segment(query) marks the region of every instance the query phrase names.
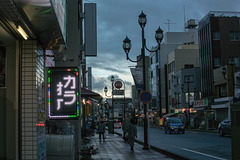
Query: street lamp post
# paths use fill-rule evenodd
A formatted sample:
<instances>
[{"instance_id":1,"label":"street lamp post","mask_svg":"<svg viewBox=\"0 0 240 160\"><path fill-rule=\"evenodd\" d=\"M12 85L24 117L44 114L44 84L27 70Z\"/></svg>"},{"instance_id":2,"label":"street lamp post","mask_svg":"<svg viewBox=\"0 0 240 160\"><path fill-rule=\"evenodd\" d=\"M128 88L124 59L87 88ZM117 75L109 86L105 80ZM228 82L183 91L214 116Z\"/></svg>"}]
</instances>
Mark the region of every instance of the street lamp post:
<instances>
[{"instance_id":1,"label":"street lamp post","mask_svg":"<svg viewBox=\"0 0 240 160\"><path fill-rule=\"evenodd\" d=\"M113 91L114 87L113 84L114 80L114 76L111 77L112 87L112 95L111 96L107 96L107 94L108 90L106 86L105 86L104 90L106 98L107 97L112 97L112 118L113 122L112 127L112 131L114 134L114 100Z\"/></svg>"},{"instance_id":2,"label":"street lamp post","mask_svg":"<svg viewBox=\"0 0 240 160\"><path fill-rule=\"evenodd\" d=\"M113 95L109 96L107 95L108 89L106 85L104 88L105 96L107 97L111 97L112 96L112 121L113 119L112 131L114 134L114 103L113 92L113 88L114 76L111 77L112 87L112 94Z\"/></svg>"},{"instance_id":3,"label":"street lamp post","mask_svg":"<svg viewBox=\"0 0 240 160\"><path fill-rule=\"evenodd\" d=\"M126 37L123 42L123 48L126 54L127 61L128 60L132 62L139 62L142 58L143 66L143 71L142 69L143 75L143 91L145 91L147 87L146 88L146 84L145 61L145 49L146 49L150 52L155 52L159 50L160 50L160 44L163 38L163 32L161 28L160 27L156 30L155 37L156 40L158 44L158 46L156 50L149 50L146 46L146 42L144 34L144 28L147 22L147 20L146 16L142 11L140 15L138 20L139 24L142 29L142 42L141 55L139 59L135 61L130 59L128 54L129 54L131 47L131 41L126 35ZM147 111L147 106L148 105L144 104L144 116L145 114L144 121L144 143L143 150L147 150L149 149L148 138L148 128Z\"/></svg>"},{"instance_id":4,"label":"street lamp post","mask_svg":"<svg viewBox=\"0 0 240 160\"><path fill-rule=\"evenodd\" d=\"M233 88L232 91L233 100L235 96L235 86L234 73L234 69L233 71L234 66L234 62L232 57L229 58L229 63L231 66L231 76ZM222 70L222 72L224 79L228 81L229 83L230 80L226 78L226 76L227 70L225 66L223 66L221 72Z\"/></svg>"},{"instance_id":5,"label":"street lamp post","mask_svg":"<svg viewBox=\"0 0 240 160\"><path fill-rule=\"evenodd\" d=\"M114 88L113 84L114 80L114 76L111 77L112 87L112 120L113 118L112 127L112 132L114 135L114 99L113 92Z\"/></svg>"},{"instance_id":6,"label":"street lamp post","mask_svg":"<svg viewBox=\"0 0 240 160\"><path fill-rule=\"evenodd\" d=\"M190 93L189 89L189 85L190 81L189 77L187 77L185 82L187 83L187 87L188 99L188 110L186 111L188 111L187 115L188 113L187 117L188 115L187 120L187 126L191 125L190 124L190 95L189 91ZM182 84L181 87L183 94L184 92L184 84Z\"/></svg>"}]
</instances>

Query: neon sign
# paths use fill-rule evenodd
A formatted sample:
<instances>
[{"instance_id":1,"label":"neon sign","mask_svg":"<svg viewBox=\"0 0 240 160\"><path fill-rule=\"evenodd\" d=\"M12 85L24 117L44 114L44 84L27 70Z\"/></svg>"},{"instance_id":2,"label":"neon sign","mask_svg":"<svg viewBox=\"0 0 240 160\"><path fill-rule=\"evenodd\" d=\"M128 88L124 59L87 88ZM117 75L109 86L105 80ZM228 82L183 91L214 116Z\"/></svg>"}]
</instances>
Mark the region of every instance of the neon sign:
<instances>
[{"instance_id":1,"label":"neon sign","mask_svg":"<svg viewBox=\"0 0 240 160\"><path fill-rule=\"evenodd\" d=\"M79 77L78 76L78 69L74 68L50 68L48 71L48 113L49 119L71 119L78 118L79 116L79 100L78 95L79 97L78 81Z\"/></svg>"}]
</instances>

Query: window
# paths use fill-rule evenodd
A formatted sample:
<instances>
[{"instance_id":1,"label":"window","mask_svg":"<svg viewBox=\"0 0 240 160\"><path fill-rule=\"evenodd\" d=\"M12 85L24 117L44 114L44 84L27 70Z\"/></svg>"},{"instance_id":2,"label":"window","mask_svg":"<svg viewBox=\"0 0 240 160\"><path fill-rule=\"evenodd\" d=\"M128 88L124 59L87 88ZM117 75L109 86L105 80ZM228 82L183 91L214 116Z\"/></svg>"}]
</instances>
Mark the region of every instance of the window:
<instances>
[{"instance_id":1,"label":"window","mask_svg":"<svg viewBox=\"0 0 240 160\"><path fill-rule=\"evenodd\" d=\"M220 66L221 66L220 58L219 57L215 57L214 60L214 65L215 67Z\"/></svg>"},{"instance_id":2,"label":"window","mask_svg":"<svg viewBox=\"0 0 240 160\"><path fill-rule=\"evenodd\" d=\"M151 78L153 78L153 71L151 71Z\"/></svg>"},{"instance_id":3,"label":"window","mask_svg":"<svg viewBox=\"0 0 240 160\"><path fill-rule=\"evenodd\" d=\"M220 86L219 90L220 88L219 95L220 93L219 97L226 97L227 95L227 84L220 85Z\"/></svg>"},{"instance_id":4,"label":"window","mask_svg":"<svg viewBox=\"0 0 240 160\"><path fill-rule=\"evenodd\" d=\"M174 61L169 64L168 65L168 73L171 73L175 71L175 61Z\"/></svg>"},{"instance_id":5,"label":"window","mask_svg":"<svg viewBox=\"0 0 240 160\"><path fill-rule=\"evenodd\" d=\"M239 41L240 39L239 32L237 31L231 31L230 34L230 41Z\"/></svg>"},{"instance_id":6,"label":"window","mask_svg":"<svg viewBox=\"0 0 240 160\"><path fill-rule=\"evenodd\" d=\"M240 70L240 57L235 57L233 58L234 62L235 66L236 66L236 70Z\"/></svg>"},{"instance_id":7,"label":"window","mask_svg":"<svg viewBox=\"0 0 240 160\"><path fill-rule=\"evenodd\" d=\"M178 104L181 104L181 100L182 102L181 98L181 94L179 92L178 97Z\"/></svg>"},{"instance_id":8,"label":"window","mask_svg":"<svg viewBox=\"0 0 240 160\"><path fill-rule=\"evenodd\" d=\"M186 64L185 63L184 68L193 68L195 66L192 64Z\"/></svg>"},{"instance_id":9,"label":"window","mask_svg":"<svg viewBox=\"0 0 240 160\"><path fill-rule=\"evenodd\" d=\"M220 40L220 33L218 31L214 31L216 32L213 32L213 40Z\"/></svg>"},{"instance_id":10,"label":"window","mask_svg":"<svg viewBox=\"0 0 240 160\"><path fill-rule=\"evenodd\" d=\"M189 92L189 96L188 98L188 93L185 93L185 98L187 99L185 99L187 104L188 102L191 106L193 104L194 100L194 92ZM189 101L188 99L189 97Z\"/></svg>"},{"instance_id":11,"label":"window","mask_svg":"<svg viewBox=\"0 0 240 160\"><path fill-rule=\"evenodd\" d=\"M177 77L177 85L180 85L180 77Z\"/></svg>"}]
</instances>

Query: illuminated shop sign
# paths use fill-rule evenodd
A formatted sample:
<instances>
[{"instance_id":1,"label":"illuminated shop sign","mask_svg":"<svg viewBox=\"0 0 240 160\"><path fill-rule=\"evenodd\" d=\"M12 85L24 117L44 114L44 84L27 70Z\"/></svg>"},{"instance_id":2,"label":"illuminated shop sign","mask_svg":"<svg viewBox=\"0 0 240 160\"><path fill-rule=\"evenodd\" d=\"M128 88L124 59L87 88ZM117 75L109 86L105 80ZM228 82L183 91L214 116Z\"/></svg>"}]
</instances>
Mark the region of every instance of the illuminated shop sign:
<instances>
[{"instance_id":1,"label":"illuminated shop sign","mask_svg":"<svg viewBox=\"0 0 240 160\"><path fill-rule=\"evenodd\" d=\"M74 68L50 68L48 71L48 111L49 119L71 119L78 118L79 116L79 103L78 94L79 96L78 90L79 92L78 85L78 69Z\"/></svg>"}]
</instances>

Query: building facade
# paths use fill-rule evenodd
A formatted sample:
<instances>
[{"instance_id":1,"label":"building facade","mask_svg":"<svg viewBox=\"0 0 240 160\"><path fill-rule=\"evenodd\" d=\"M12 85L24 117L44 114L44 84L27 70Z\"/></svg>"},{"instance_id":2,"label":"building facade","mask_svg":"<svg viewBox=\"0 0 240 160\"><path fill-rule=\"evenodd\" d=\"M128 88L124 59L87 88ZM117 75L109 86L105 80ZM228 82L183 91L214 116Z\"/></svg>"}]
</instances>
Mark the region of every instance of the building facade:
<instances>
[{"instance_id":1,"label":"building facade","mask_svg":"<svg viewBox=\"0 0 240 160\"><path fill-rule=\"evenodd\" d=\"M152 92L153 96L152 106L157 109L157 116L161 116L164 114L170 113L169 112L168 87L168 81L167 60L167 55L173 51L178 48L179 45L186 44L198 44L198 33L196 28L197 26L196 20L192 19L188 21L187 21L185 26L186 30L185 32L167 32L164 36L164 41L161 45L160 51L158 51L155 53L150 53L150 62L149 73L152 75L149 77L150 87L150 91ZM154 50L157 47L153 47Z\"/></svg>"},{"instance_id":2,"label":"building facade","mask_svg":"<svg viewBox=\"0 0 240 160\"><path fill-rule=\"evenodd\" d=\"M233 76L236 71L239 71L240 53L240 34L239 29L240 25L239 21L240 17L240 12L211 11L204 17L200 20L199 25L199 41L200 63L201 85L201 91L203 99L208 99L208 103L205 107L206 126L207 129L217 127L213 125L213 120L219 122L226 118L230 118L230 103L232 103L234 96L235 89L234 76ZM222 69L224 65L227 69L226 79L223 78Z\"/></svg>"},{"instance_id":3,"label":"building facade","mask_svg":"<svg viewBox=\"0 0 240 160\"><path fill-rule=\"evenodd\" d=\"M169 107L170 113L175 113L182 112L182 108L186 109L190 108L190 105L192 107L194 99L199 97L200 87L199 88L200 84L199 81L196 81L200 78L199 71L199 50L198 45L194 45L190 44L188 45L181 45L167 56L167 62L168 68L167 66L168 74L168 97ZM195 96L195 93L197 93L197 96Z\"/></svg>"},{"instance_id":4,"label":"building facade","mask_svg":"<svg viewBox=\"0 0 240 160\"><path fill-rule=\"evenodd\" d=\"M49 100L47 89L47 82L45 64L47 63L54 67L46 59L50 57L55 61L56 66L61 67L77 67L81 78L84 72L80 63L85 60L83 53L80 48L83 43L82 20L79 16L79 11L82 12L82 1L58 1L54 0L48 1L37 0L33 1L23 1L1 0L0 3L0 91L0 115L1 119L0 124L0 159L29 159L34 160L47 158L46 149L46 132L48 104ZM77 124L75 138L75 142L76 156L78 156L78 150L80 146L80 130L81 126ZM77 94L79 100L81 100L81 94ZM80 89L78 93L82 93Z\"/></svg>"},{"instance_id":5,"label":"building facade","mask_svg":"<svg viewBox=\"0 0 240 160\"><path fill-rule=\"evenodd\" d=\"M202 95L204 97L209 97L209 100L212 101L214 93L214 82L213 71L214 69L225 65L229 63L229 58L233 58L236 65L239 67L240 43L240 35L239 31L240 23L239 25L240 12L209 12L205 17L200 20L199 25L199 38L200 60L201 79Z\"/></svg>"}]
</instances>

